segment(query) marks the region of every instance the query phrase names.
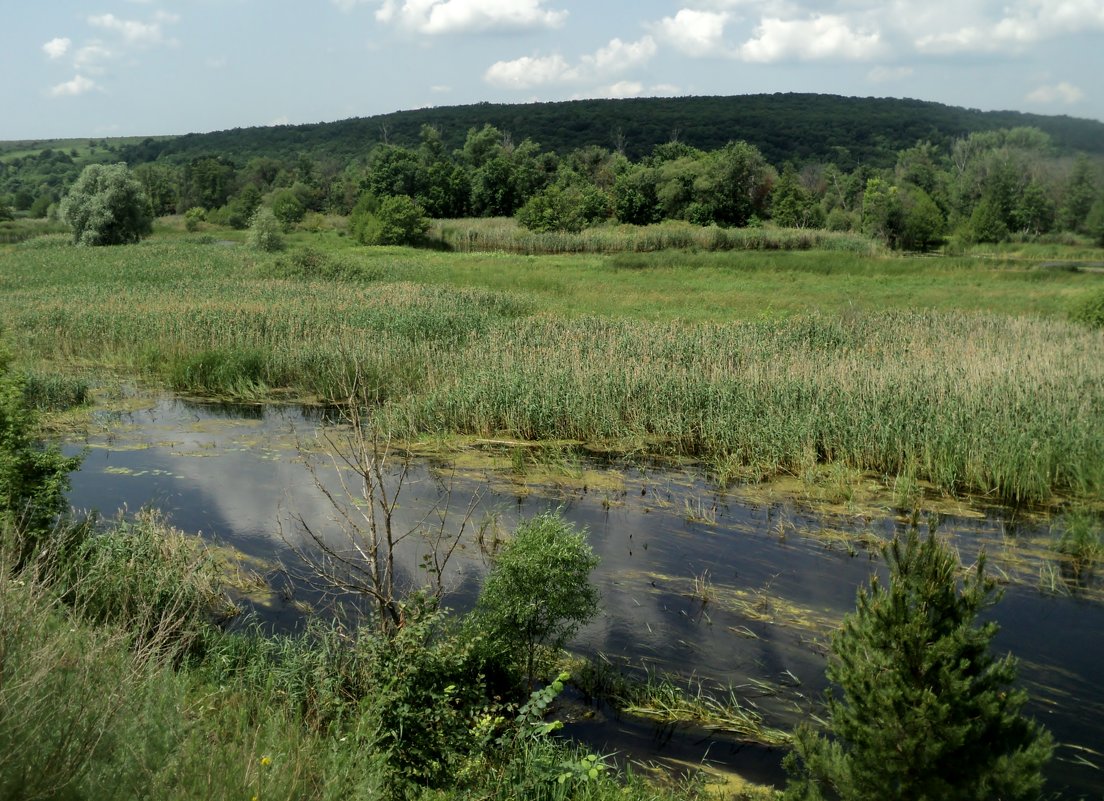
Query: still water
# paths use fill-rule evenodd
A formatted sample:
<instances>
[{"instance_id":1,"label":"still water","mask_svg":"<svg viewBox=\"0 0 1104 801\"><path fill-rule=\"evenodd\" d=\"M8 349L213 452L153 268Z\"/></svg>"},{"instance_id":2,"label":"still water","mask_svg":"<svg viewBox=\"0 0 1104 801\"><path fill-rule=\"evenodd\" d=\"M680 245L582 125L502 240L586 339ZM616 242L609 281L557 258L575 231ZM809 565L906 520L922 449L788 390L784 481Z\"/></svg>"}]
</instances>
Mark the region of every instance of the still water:
<instances>
[{"instance_id":1,"label":"still water","mask_svg":"<svg viewBox=\"0 0 1104 801\"><path fill-rule=\"evenodd\" d=\"M501 452L497 470L489 458L446 463L427 458L416 460L400 497L398 523L409 528L426 518L454 526L474 498L473 528L449 566L447 605L463 609L476 594L497 532L509 532L519 520L553 508L586 531L601 562L594 578L603 595L603 614L577 637L572 648L629 671L658 670L710 689L731 686L764 716L765 725L787 729L813 711L825 687L824 670L829 635L872 574L885 572L869 543L907 525L890 510L814 509L766 492L755 496L720 493L693 470L546 460L530 471L525 453ZM300 578L294 550L307 544L296 517L340 545L336 516L314 479L334 488L339 474L317 448L321 417L292 408L214 406L164 396L133 400L126 412L98 412L88 434L66 447L85 456L69 495L72 506L105 514L151 506L161 509L175 526L246 554L267 588L249 601L260 619L275 628L290 629L302 624L303 608L320 600ZM1104 793L1104 607L1099 578L1073 574L1041 545L1053 536L1046 523L1017 520L1008 510L944 517L940 525L969 565L984 545L994 570L1005 580L1004 597L994 613L1002 628L995 647L1021 658L1020 679L1032 697L1028 711L1050 728L1059 744L1050 772L1051 789L1096 799ZM780 752L706 731L617 718L600 707L567 729L599 750L643 760L714 764L759 781L781 782ZM420 581L417 563L426 546L415 537L399 560L404 582Z\"/></svg>"}]
</instances>

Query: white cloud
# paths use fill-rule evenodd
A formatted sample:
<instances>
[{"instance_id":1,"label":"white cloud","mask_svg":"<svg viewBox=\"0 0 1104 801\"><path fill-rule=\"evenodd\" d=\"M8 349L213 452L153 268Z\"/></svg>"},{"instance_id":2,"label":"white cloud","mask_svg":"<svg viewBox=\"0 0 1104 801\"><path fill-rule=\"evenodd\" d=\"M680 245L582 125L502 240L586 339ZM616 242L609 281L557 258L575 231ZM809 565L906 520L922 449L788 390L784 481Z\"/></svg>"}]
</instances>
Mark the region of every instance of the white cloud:
<instances>
[{"instance_id":1,"label":"white cloud","mask_svg":"<svg viewBox=\"0 0 1104 801\"><path fill-rule=\"evenodd\" d=\"M754 36L743 44L738 51L740 58L748 62L769 63L786 60L811 60L826 59L863 60L874 57L883 50L880 32L854 29L844 17L833 14L821 14L802 20L785 20L778 18L764 18L754 32Z\"/></svg>"},{"instance_id":2,"label":"white cloud","mask_svg":"<svg viewBox=\"0 0 1104 801\"><path fill-rule=\"evenodd\" d=\"M509 61L500 61L491 65L484 74L484 81L499 88L522 89L553 83L565 82L575 77L575 71L562 56L557 54L546 57L523 57Z\"/></svg>"},{"instance_id":3,"label":"white cloud","mask_svg":"<svg viewBox=\"0 0 1104 801\"><path fill-rule=\"evenodd\" d=\"M951 14L941 17L942 25L915 38L915 46L922 52L936 53L1018 51L1035 42L1067 34L1104 30L1104 3L1099 0L1018 0L1002 8L1000 18L974 15L968 20L948 29L943 26L950 20L961 20L958 16Z\"/></svg>"},{"instance_id":4,"label":"white cloud","mask_svg":"<svg viewBox=\"0 0 1104 801\"><path fill-rule=\"evenodd\" d=\"M621 81L613 84L600 91L600 95L611 98L629 98L639 96L643 91L643 84L635 81Z\"/></svg>"},{"instance_id":5,"label":"white cloud","mask_svg":"<svg viewBox=\"0 0 1104 801\"><path fill-rule=\"evenodd\" d=\"M1040 86L1025 96L1027 101L1045 104L1050 104L1058 102L1068 105L1073 104L1084 98L1084 92L1079 88L1067 82L1061 82L1057 84Z\"/></svg>"},{"instance_id":6,"label":"white cloud","mask_svg":"<svg viewBox=\"0 0 1104 801\"><path fill-rule=\"evenodd\" d=\"M127 43L140 46L149 46L162 43L164 39L162 28L162 22L175 22L177 18L172 15L160 13L156 17L157 21L150 23L121 19L112 14L108 14L89 16L88 22L91 26L115 32L121 35Z\"/></svg>"},{"instance_id":7,"label":"white cloud","mask_svg":"<svg viewBox=\"0 0 1104 801\"><path fill-rule=\"evenodd\" d=\"M600 82L640 66L652 58L658 49L655 42L649 35L635 42L624 42L616 37L593 54L583 55L577 65L572 65L560 54L545 56L528 56L508 61L496 62L484 73L484 81L502 88L522 89L551 84L590 82ZM630 83L624 81L613 84L610 88L619 87L618 91L627 91Z\"/></svg>"},{"instance_id":8,"label":"white cloud","mask_svg":"<svg viewBox=\"0 0 1104 801\"><path fill-rule=\"evenodd\" d=\"M401 0L384 0L375 15L377 20L386 24L396 24L423 34L443 34L500 30L526 30L561 27L569 12L545 8L545 0ZM364 0L334 0L340 9L350 10Z\"/></svg>"},{"instance_id":9,"label":"white cloud","mask_svg":"<svg viewBox=\"0 0 1104 801\"><path fill-rule=\"evenodd\" d=\"M76 75L73 79L56 85L49 90L49 94L54 97L77 96L92 90L99 88L95 82L88 78L81 75Z\"/></svg>"},{"instance_id":10,"label":"white cloud","mask_svg":"<svg viewBox=\"0 0 1104 801\"><path fill-rule=\"evenodd\" d=\"M885 83L898 81L910 77L915 73L912 67L904 66L896 67L878 66L871 69L867 74L867 79L872 82L877 83Z\"/></svg>"},{"instance_id":11,"label":"white cloud","mask_svg":"<svg viewBox=\"0 0 1104 801\"><path fill-rule=\"evenodd\" d=\"M725 26L730 16L726 13L684 8L678 11L674 17L666 17L654 26L657 34L684 53L693 56L705 56L714 54L721 50Z\"/></svg>"},{"instance_id":12,"label":"white cloud","mask_svg":"<svg viewBox=\"0 0 1104 801\"><path fill-rule=\"evenodd\" d=\"M68 51L71 45L71 41L69 38L57 37L44 44L42 49L50 59L57 59L63 57Z\"/></svg>"},{"instance_id":13,"label":"white cloud","mask_svg":"<svg viewBox=\"0 0 1104 801\"><path fill-rule=\"evenodd\" d=\"M111 59L115 56L114 52L98 42L93 42L79 49L74 56L74 61L77 68L85 70L96 71L102 63Z\"/></svg>"},{"instance_id":14,"label":"white cloud","mask_svg":"<svg viewBox=\"0 0 1104 801\"><path fill-rule=\"evenodd\" d=\"M647 62L655 55L657 48L655 41L651 36L646 36L636 42L624 42L618 38L612 39L607 46L601 48L592 55L583 57L583 62L594 69L598 74L607 74L619 72L634 68Z\"/></svg>"}]
</instances>

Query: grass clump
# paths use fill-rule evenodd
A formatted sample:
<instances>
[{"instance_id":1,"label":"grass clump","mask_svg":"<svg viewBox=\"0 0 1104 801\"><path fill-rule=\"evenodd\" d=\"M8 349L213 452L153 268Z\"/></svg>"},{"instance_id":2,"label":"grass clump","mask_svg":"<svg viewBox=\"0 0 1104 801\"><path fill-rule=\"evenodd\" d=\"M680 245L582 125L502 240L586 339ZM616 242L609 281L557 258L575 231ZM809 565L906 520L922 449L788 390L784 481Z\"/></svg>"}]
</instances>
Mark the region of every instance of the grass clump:
<instances>
[{"instance_id":1,"label":"grass clump","mask_svg":"<svg viewBox=\"0 0 1104 801\"><path fill-rule=\"evenodd\" d=\"M1083 300L1075 307L1070 316L1073 321L1087 326L1094 329L1104 328L1104 290L1100 290L1093 295Z\"/></svg>"}]
</instances>

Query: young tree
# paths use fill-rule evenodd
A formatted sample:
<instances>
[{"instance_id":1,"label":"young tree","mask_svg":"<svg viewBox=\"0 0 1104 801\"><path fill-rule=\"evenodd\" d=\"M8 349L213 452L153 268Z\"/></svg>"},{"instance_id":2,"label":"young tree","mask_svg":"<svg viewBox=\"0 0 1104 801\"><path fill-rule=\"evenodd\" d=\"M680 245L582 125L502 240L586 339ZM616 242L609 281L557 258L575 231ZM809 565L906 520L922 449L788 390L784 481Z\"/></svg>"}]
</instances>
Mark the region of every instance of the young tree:
<instances>
[{"instance_id":1,"label":"young tree","mask_svg":"<svg viewBox=\"0 0 1104 801\"><path fill-rule=\"evenodd\" d=\"M125 163L111 165L95 164L87 166L70 189L61 206L61 217L73 230L74 243L81 245L111 245L133 243L152 232L152 218L148 202L138 181L131 176Z\"/></svg>"},{"instance_id":2,"label":"young tree","mask_svg":"<svg viewBox=\"0 0 1104 801\"><path fill-rule=\"evenodd\" d=\"M476 618L507 653L524 653L526 676L532 681L538 648L542 646L558 650L597 612L599 599L598 592L589 582L589 576L599 560L585 540L585 536L557 514L547 512L519 526L513 538L498 555L481 591L476 607Z\"/></svg>"},{"instance_id":3,"label":"young tree","mask_svg":"<svg viewBox=\"0 0 1104 801\"><path fill-rule=\"evenodd\" d=\"M276 252L284 249L285 245L281 230L281 226L271 209L262 206L255 211L250 224L249 239L250 246L257 250L265 252Z\"/></svg>"},{"instance_id":4,"label":"young tree","mask_svg":"<svg viewBox=\"0 0 1104 801\"><path fill-rule=\"evenodd\" d=\"M903 542L898 538L885 550L891 573L888 589L873 579L869 590L859 593L857 607L834 637L827 675L842 691L842 699L828 695L829 737L800 726L786 767L792 778L785 795L791 801L839 797L842 801L1036 799L1043 788L1042 768L1052 753L1052 739L1043 727L1020 715L1027 693L1012 687L1018 665L1011 655L996 660L989 651L998 624L977 622L978 614L996 602L995 582L984 574L984 557L958 588L957 557L932 534L921 540L915 524Z\"/></svg>"}]
</instances>

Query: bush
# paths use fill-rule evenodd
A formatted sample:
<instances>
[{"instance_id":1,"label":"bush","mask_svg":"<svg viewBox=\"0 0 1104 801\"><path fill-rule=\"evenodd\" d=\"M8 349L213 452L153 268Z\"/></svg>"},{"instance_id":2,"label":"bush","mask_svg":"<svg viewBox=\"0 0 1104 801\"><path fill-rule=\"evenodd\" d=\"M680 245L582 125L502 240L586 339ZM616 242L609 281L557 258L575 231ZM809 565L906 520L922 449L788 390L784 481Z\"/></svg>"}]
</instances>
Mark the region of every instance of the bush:
<instances>
[{"instance_id":1,"label":"bush","mask_svg":"<svg viewBox=\"0 0 1104 801\"><path fill-rule=\"evenodd\" d=\"M205 210L200 207L194 207L187 210L184 215L185 227L188 232L194 232L198 230L201 222L205 220L206 216Z\"/></svg>"},{"instance_id":2,"label":"bush","mask_svg":"<svg viewBox=\"0 0 1104 801\"><path fill-rule=\"evenodd\" d=\"M69 474L79 466L80 460L74 457L67 458L56 448L43 446L34 439L36 421L35 416L27 401L23 380L10 370L10 356L0 347L0 526L18 535L22 544L18 558L23 559L36 547L38 542L54 525L66 506L65 494L69 486Z\"/></svg>"},{"instance_id":3,"label":"bush","mask_svg":"<svg viewBox=\"0 0 1104 801\"><path fill-rule=\"evenodd\" d=\"M553 184L533 196L518 212L517 219L520 224L531 231L540 232L563 231L576 233L597 221L608 218L610 213L608 197L596 187L589 185L573 185L565 187Z\"/></svg>"},{"instance_id":4,"label":"bush","mask_svg":"<svg viewBox=\"0 0 1104 801\"><path fill-rule=\"evenodd\" d=\"M560 649L597 611L599 599L597 591L589 582L589 577L599 560L585 540L585 536L557 514L547 513L522 524L497 557L478 598L474 620L507 655L523 654L526 674L532 681L538 648Z\"/></svg>"},{"instance_id":5,"label":"bush","mask_svg":"<svg viewBox=\"0 0 1104 801\"><path fill-rule=\"evenodd\" d=\"M423 241L430 225L421 206L407 196L390 196L381 200L365 192L354 208L350 218L350 226L356 239L364 245L417 245Z\"/></svg>"},{"instance_id":6,"label":"bush","mask_svg":"<svg viewBox=\"0 0 1104 801\"><path fill-rule=\"evenodd\" d=\"M1104 291L1099 291L1078 305L1071 313L1071 319L1075 322L1081 323L1092 328L1104 328Z\"/></svg>"},{"instance_id":7,"label":"bush","mask_svg":"<svg viewBox=\"0 0 1104 801\"><path fill-rule=\"evenodd\" d=\"M279 252L285 247L280 225L270 208L260 207L253 215L250 226L249 241L250 246L257 250L264 252Z\"/></svg>"},{"instance_id":8,"label":"bush","mask_svg":"<svg viewBox=\"0 0 1104 801\"><path fill-rule=\"evenodd\" d=\"M140 184L131 174L125 163L112 165L96 164L87 166L70 189L61 206L61 218L72 228L74 244L95 246L134 243L152 232L152 216L149 210L149 204Z\"/></svg>"}]
</instances>

